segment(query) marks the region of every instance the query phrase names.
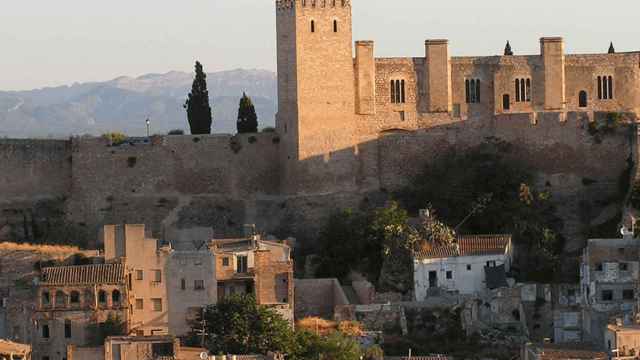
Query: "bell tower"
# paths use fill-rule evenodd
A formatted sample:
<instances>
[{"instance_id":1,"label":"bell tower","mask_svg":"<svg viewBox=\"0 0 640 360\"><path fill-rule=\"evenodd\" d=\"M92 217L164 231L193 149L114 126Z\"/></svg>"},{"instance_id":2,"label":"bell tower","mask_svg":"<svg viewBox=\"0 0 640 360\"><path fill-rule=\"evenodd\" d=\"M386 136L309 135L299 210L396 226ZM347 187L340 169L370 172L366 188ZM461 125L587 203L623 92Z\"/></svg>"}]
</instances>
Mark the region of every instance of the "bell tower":
<instances>
[{"instance_id":1,"label":"bell tower","mask_svg":"<svg viewBox=\"0 0 640 360\"><path fill-rule=\"evenodd\" d=\"M327 191L327 187L348 186L354 183L353 167L349 160L355 161L355 90L351 6L350 0L276 0L277 19L278 113L276 119L277 130L281 137L282 192L309 193Z\"/></svg>"}]
</instances>

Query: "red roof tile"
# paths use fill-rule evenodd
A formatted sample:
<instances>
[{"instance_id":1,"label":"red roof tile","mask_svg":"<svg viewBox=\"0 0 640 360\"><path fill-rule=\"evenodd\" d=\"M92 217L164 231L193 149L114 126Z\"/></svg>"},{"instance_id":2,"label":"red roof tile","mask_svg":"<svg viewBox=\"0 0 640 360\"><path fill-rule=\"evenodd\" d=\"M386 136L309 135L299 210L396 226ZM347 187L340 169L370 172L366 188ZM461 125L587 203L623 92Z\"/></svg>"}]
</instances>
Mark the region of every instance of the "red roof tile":
<instances>
[{"instance_id":1,"label":"red roof tile","mask_svg":"<svg viewBox=\"0 0 640 360\"><path fill-rule=\"evenodd\" d=\"M104 284L121 284L125 282L124 264L97 264L95 265L52 267L42 269L42 279L41 283L44 285L81 285Z\"/></svg>"},{"instance_id":2,"label":"red roof tile","mask_svg":"<svg viewBox=\"0 0 640 360\"><path fill-rule=\"evenodd\" d=\"M442 258L464 256L472 256L495 255L504 254L507 250L511 241L511 235L464 235L457 237L456 244L444 246L435 247L425 250L417 251L414 255L416 259L427 259Z\"/></svg>"}]
</instances>

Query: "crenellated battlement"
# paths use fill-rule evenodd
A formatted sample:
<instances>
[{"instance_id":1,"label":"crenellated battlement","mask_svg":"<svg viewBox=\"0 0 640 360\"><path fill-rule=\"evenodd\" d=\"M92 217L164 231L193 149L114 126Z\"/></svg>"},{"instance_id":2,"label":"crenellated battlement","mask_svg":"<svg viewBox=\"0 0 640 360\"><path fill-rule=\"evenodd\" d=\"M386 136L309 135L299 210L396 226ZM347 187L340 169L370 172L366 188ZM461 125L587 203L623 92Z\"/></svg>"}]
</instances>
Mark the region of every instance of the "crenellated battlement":
<instances>
[{"instance_id":1,"label":"crenellated battlement","mask_svg":"<svg viewBox=\"0 0 640 360\"><path fill-rule=\"evenodd\" d=\"M276 9L279 11L283 11L292 10L297 8L312 9L339 8L351 8L351 0L276 0Z\"/></svg>"}]
</instances>

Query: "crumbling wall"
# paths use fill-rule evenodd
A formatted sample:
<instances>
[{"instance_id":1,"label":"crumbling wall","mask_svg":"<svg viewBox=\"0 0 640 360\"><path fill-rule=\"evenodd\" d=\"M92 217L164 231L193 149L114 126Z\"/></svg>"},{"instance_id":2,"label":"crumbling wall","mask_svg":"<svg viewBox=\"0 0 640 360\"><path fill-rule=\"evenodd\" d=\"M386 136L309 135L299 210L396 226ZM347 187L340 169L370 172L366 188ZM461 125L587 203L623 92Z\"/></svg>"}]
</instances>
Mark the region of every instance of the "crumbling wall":
<instances>
[{"instance_id":1,"label":"crumbling wall","mask_svg":"<svg viewBox=\"0 0 640 360\"><path fill-rule=\"evenodd\" d=\"M341 287L338 279L295 279L295 319L301 319L307 317L320 317L326 319L333 319L336 307L350 304Z\"/></svg>"}]
</instances>

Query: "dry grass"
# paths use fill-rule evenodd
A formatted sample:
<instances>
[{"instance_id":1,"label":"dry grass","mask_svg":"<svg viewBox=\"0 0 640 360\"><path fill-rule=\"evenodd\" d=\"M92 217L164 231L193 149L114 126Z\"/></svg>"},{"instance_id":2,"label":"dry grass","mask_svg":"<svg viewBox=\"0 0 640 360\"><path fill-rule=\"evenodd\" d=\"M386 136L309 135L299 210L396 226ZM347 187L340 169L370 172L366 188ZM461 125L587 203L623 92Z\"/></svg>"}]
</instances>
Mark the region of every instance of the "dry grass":
<instances>
[{"instance_id":1,"label":"dry grass","mask_svg":"<svg viewBox=\"0 0 640 360\"><path fill-rule=\"evenodd\" d=\"M300 320L295 324L297 328L324 336L328 335L334 332L339 331L348 336L361 336L363 333L362 325L355 321L345 321L338 323L334 321L327 320L317 317L308 317Z\"/></svg>"},{"instance_id":2,"label":"dry grass","mask_svg":"<svg viewBox=\"0 0 640 360\"><path fill-rule=\"evenodd\" d=\"M52 254L64 254L84 252L77 247L73 246L42 245L26 244L22 244L6 242L2 242L0 245L0 251L26 251L43 253Z\"/></svg>"}]
</instances>

